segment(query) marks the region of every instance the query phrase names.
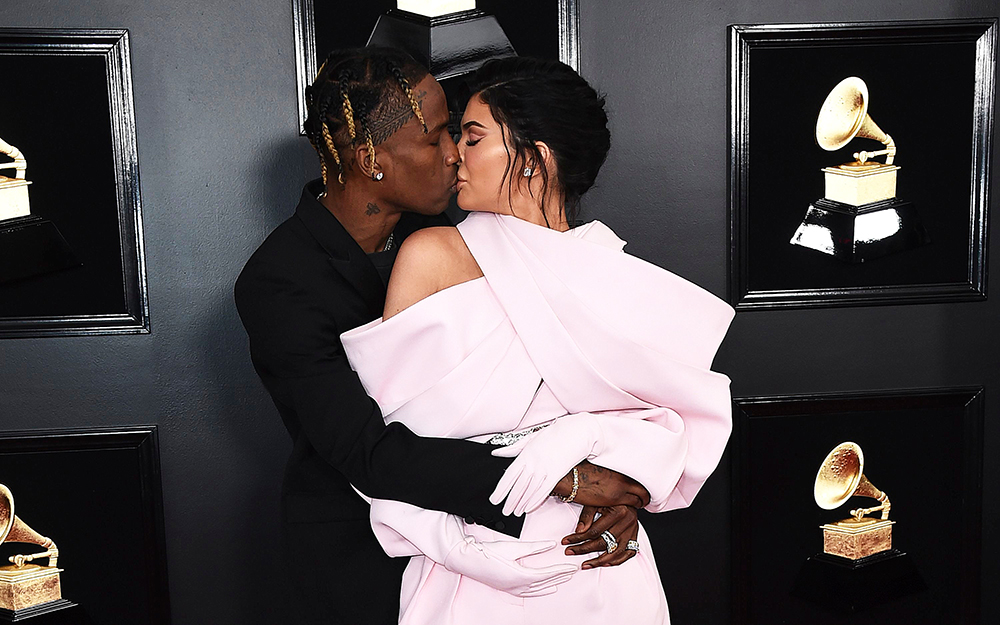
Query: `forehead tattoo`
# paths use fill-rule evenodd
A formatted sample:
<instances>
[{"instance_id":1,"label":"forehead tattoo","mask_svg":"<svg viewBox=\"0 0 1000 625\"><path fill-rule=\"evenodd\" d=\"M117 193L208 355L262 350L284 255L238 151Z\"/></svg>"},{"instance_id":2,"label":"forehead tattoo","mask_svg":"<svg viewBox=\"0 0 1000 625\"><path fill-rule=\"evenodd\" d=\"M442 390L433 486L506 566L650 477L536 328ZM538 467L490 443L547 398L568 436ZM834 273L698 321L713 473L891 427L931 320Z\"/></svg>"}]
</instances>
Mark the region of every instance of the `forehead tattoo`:
<instances>
[{"instance_id":1,"label":"forehead tattoo","mask_svg":"<svg viewBox=\"0 0 1000 625\"><path fill-rule=\"evenodd\" d=\"M368 126L373 144L377 145L385 141L415 116L413 106L407 101L396 106L389 106L371 116L368 120ZM413 94L418 108L422 111L423 102L427 94L427 90L422 90Z\"/></svg>"}]
</instances>

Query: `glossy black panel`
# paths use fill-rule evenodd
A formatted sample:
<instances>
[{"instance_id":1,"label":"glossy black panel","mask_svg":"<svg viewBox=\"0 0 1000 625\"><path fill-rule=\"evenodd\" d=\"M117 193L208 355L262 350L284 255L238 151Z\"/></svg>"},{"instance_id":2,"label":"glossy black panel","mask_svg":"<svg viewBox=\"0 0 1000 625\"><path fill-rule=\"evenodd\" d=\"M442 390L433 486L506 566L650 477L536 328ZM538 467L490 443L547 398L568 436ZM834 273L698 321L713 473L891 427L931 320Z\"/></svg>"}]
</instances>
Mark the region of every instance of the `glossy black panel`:
<instances>
[{"instance_id":1,"label":"glossy black panel","mask_svg":"<svg viewBox=\"0 0 1000 625\"><path fill-rule=\"evenodd\" d=\"M996 40L996 19L932 22L895 22L823 25L731 26L730 109L730 207L731 221L730 302L746 309L984 299L986 291L985 233L987 228ZM852 152L880 147L874 140L856 138L839 151L827 152L816 144L814 134L819 109L830 90L847 76L859 76L868 84L869 116L896 141L898 173L896 197L915 206L907 217L908 240L861 256L867 263L835 262L834 255L816 254L801 245L789 245L809 204L824 196L824 168L852 160ZM922 245L917 218L929 236L929 244Z\"/></svg>"},{"instance_id":2,"label":"glossy black panel","mask_svg":"<svg viewBox=\"0 0 1000 625\"><path fill-rule=\"evenodd\" d=\"M735 399L733 484L734 612L736 624L805 623L816 625L848 625L883 621L911 625L978 624L980 570L984 396L982 389L971 388L789 397L759 397ZM874 505L872 499L854 498L835 510L822 510L813 499L813 484L820 466L830 449L847 440L859 444L865 456L864 475L891 498L894 548L906 553L909 561L861 568L848 575L834 571L817 572L811 559L824 550L820 525L846 518L850 508ZM849 587L871 586L863 597L847 598L814 586L823 580Z\"/></svg>"},{"instance_id":3,"label":"glossy black panel","mask_svg":"<svg viewBox=\"0 0 1000 625\"><path fill-rule=\"evenodd\" d=\"M396 7L395 0L374 0L370 2L332 2L324 0L292 0L296 43L297 83L300 123L305 119L304 89L314 78L320 64L331 49L366 46L379 17ZM477 1L477 9L494 16L516 52L520 55L559 59L578 69L578 0L500 1Z\"/></svg>"},{"instance_id":4,"label":"glossy black panel","mask_svg":"<svg viewBox=\"0 0 1000 625\"><path fill-rule=\"evenodd\" d=\"M30 245L41 255L36 272L25 266L0 283L0 337L15 337L148 332L149 327L128 35L125 30L52 30L0 29L0 67L4 68L4 91L18 96L3 98L3 139L22 150L28 162L29 197L32 216L50 221L46 231L4 228L7 253L20 255L19 266L31 252L15 251ZM68 249L59 246L62 236Z\"/></svg>"},{"instance_id":5,"label":"glossy black panel","mask_svg":"<svg viewBox=\"0 0 1000 625\"><path fill-rule=\"evenodd\" d=\"M156 426L121 428L0 433L0 481L12 491L17 516L39 533L52 539L58 547L63 598L78 604L93 625L118 625L124 623L169 624L169 611L158 444ZM22 543L4 543L0 550L4 562L10 554L41 551L39 547Z\"/></svg>"}]
</instances>

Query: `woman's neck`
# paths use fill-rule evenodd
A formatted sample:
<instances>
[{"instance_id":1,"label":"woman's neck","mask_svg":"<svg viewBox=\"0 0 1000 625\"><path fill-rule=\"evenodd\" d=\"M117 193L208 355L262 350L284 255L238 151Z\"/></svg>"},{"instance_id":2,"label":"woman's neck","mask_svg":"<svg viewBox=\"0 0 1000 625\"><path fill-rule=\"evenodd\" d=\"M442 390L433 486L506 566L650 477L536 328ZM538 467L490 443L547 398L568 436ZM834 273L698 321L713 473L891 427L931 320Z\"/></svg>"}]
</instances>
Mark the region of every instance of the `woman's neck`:
<instances>
[{"instance_id":1,"label":"woman's neck","mask_svg":"<svg viewBox=\"0 0 1000 625\"><path fill-rule=\"evenodd\" d=\"M570 229L566 216L565 203L560 195L550 192L544 202L544 214L542 208L543 203L529 196L520 195L519 199L523 201L517 202L517 206L510 206L513 216L537 225L558 231L564 232Z\"/></svg>"}]
</instances>

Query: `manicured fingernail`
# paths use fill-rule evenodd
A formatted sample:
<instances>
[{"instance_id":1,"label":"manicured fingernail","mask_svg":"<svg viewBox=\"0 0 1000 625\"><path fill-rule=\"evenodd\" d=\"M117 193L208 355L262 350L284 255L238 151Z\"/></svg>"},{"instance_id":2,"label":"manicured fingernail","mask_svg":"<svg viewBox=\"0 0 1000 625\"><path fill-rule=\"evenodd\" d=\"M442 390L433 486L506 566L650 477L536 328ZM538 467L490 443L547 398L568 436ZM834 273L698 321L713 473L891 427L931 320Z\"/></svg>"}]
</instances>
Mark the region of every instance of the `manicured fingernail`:
<instances>
[{"instance_id":1,"label":"manicured fingernail","mask_svg":"<svg viewBox=\"0 0 1000 625\"><path fill-rule=\"evenodd\" d=\"M574 553L573 549L569 548L565 550L565 555L574 555Z\"/></svg>"},{"instance_id":2,"label":"manicured fingernail","mask_svg":"<svg viewBox=\"0 0 1000 625\"><path fill-rule=\"evenodd\" d=\"M570 544L570 542L567 538L563 538L565 539L562 539L561 544L567 545L565 544Z\"/></svg>"}]
</instances>

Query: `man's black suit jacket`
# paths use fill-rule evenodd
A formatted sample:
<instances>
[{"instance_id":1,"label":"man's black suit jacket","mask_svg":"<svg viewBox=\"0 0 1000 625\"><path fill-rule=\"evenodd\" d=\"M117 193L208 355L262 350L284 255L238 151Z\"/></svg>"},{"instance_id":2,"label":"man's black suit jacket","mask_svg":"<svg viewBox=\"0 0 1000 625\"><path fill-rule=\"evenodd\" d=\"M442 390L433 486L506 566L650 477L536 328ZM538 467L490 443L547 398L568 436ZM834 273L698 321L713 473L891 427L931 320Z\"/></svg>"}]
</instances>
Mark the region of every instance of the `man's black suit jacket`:
<instances>
[{"instance_id":1,"label":"man's black suit jacket","mask_svg":"<svg viewBox=\"0 0 1000 625\"><path fill-rule=\"evenodd\" d=\"M371 497L404 501L428 509L447 511L513 536L519 535L522 519L504 516L487 498L510 461L490 456L490 447L460 440L421 438L399 424L385 425L377 403L368 397L347 360L338 335L381 316L386 290L371 261L338 221L316 198L322 187L318 180L307 185L294 215L275 229L248 261L235 285L237 307L249 336L252 361L290 433L294 446L284 474L281 505L285 578L290 582L289 622L387 625L397 621L401 573L407 559L388 559L371 532L368 506L351 487L351 483ZM446 219L404 214L393 232L397 241L422 226L446 223Z\"/></svg>"}]
</instances>

